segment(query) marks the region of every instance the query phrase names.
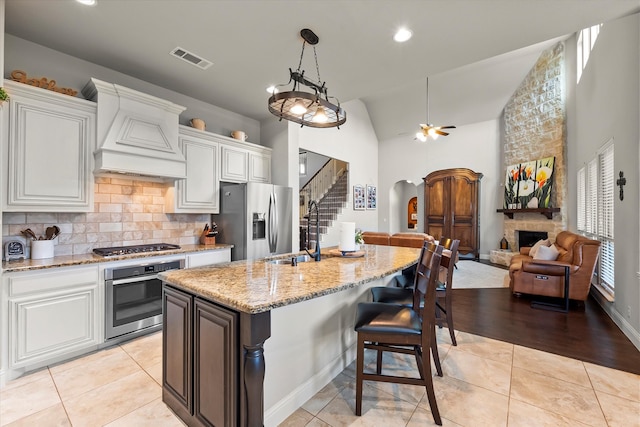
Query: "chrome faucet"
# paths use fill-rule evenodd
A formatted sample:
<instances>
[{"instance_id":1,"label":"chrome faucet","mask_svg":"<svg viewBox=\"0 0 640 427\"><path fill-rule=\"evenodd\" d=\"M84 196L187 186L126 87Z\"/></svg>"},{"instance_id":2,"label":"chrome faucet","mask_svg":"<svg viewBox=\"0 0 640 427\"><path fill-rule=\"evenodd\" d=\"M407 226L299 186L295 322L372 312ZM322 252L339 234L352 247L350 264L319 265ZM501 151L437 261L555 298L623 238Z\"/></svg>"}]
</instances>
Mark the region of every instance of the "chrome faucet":
<instances>
[{"instance_id":1,"label":"chrome faucet","mask_svg":"<svg viewBox=\"0 0 640 427\"><path fill-rule=\"evenodd\" d=\"M320 246L319 241L320 237L319 228L320 217L319 216L319 209L316 201L309 201L309 208L307 226L307 247L305 250L309 256L311 256L318 263L321 259ZM309 252L309 241L311 221L312 214L315 210L315 223L316 245L314 253Z\"/></svg>"}]
</instances>

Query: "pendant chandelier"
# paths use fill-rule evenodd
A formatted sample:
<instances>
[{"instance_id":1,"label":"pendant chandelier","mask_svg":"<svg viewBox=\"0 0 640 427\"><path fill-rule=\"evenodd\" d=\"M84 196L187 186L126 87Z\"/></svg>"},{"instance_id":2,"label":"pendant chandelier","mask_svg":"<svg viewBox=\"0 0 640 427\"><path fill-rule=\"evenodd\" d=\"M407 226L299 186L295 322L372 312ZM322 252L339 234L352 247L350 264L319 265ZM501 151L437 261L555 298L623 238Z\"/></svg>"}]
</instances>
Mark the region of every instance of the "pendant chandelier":
<instances>
[{"instance_id":1,"label":"pendant chandelier","mask_svg":"<svg viewBox=\"0 0 640 427\"><path fill-rule=\"evenodd\" d=\"M288 83L276 86L268 102L269 111L281 120L283 119L298 123L302 126L322 128L338 127L346 122L346 113L341 107L337 98L328 96L326 84L321 81L315 45L318 43L319 39L311 29L304 29L299 32L304 39L298 67L294 72L290 67L290 79ZM317 83L308 80L304 75L305 71L301 69L305 46L307 43L313 46L314 55L317 74ZM290 91L278 92L277 88L291 84L292 82L293 86ZM310 91L302 91L302 86L310 89ZM335 104L330 102L330 98L335 100Z\"/></svg>"}]
</instances>

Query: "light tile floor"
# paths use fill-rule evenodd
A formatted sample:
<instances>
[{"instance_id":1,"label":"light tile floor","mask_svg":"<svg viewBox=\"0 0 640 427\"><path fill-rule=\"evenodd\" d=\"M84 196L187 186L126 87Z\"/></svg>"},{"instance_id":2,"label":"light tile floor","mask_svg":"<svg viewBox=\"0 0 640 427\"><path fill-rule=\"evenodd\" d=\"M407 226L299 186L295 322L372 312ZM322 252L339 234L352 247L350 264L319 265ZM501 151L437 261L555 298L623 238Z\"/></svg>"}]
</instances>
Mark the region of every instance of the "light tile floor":
<instances>
[{"instance_id":1,"label":"light tile floor","mask_svg":"<svg viewBox=\"0 0 640 427\"><path fill-rule=\"evenodd\" d=\"M438 331L439 348L444 377L434 377L434 386L444 426L611 426L640 427L640 376L462 332L457 333L458 347L451 346L446 328ZM161 333L157 333L62 364L38 371L8 383L0 393L0 426L133 426L184 426L161 401ZM365 382L362 417L354 416L355 386L355 366L354 362L280 425L287 427L308 426L417 426L434 425L424 389L416 386ZM398 375L414 375L416 362L410 357L399 355L385 355L384 363ZM369 353L366 365L372 366L373 359Z\"/></svg>"}]
</instances>

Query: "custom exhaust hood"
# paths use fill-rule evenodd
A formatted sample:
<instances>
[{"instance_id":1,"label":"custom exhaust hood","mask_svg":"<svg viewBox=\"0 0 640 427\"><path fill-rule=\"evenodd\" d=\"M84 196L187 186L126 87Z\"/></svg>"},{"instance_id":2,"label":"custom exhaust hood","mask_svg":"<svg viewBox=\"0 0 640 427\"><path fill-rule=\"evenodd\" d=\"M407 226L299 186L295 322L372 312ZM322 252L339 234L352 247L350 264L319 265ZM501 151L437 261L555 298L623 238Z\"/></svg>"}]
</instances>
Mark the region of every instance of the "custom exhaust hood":
<instances>
[{"instance_id":1,"label":"custom exhaust hood","mask_svg":"<svg viewBox=\"0 0 640 427\"><path fill-rule=\"evenodd\" d=\"M86 98L97 102L97 148L94 153L95 161L94 174L116 173L168 179L180 179L186 177L186 161L178 146L178 116L186 108L170 102L115 84L105 82L92 78L81 91Z\"/></svg>"}]
</instances>

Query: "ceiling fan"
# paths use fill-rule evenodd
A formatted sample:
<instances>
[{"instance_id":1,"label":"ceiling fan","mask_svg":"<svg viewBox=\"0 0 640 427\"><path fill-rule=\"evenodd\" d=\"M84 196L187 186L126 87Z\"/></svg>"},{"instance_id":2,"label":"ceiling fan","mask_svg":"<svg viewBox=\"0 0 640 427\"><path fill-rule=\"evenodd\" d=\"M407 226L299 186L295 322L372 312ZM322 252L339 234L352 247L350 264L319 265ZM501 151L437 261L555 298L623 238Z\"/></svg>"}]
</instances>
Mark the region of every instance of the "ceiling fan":
<instances>
[{"instance_id":1,"label":"ceiling fan","mask_svg":"<svg viewBox=\"0 0 640 427\"><path fill-rule=\"evenodd\" d=\"M423 142L427 142L428 136L435 140L440 136L446 136L450 133L443 131L443 129L452 129L457 127L453 125L443 126L435 126L429 122L429 89L428 76L426 79L427 109L427 124L420 124L420 130L416 134L416 139L417 139Z\"/></svg>"}]
</instances>

